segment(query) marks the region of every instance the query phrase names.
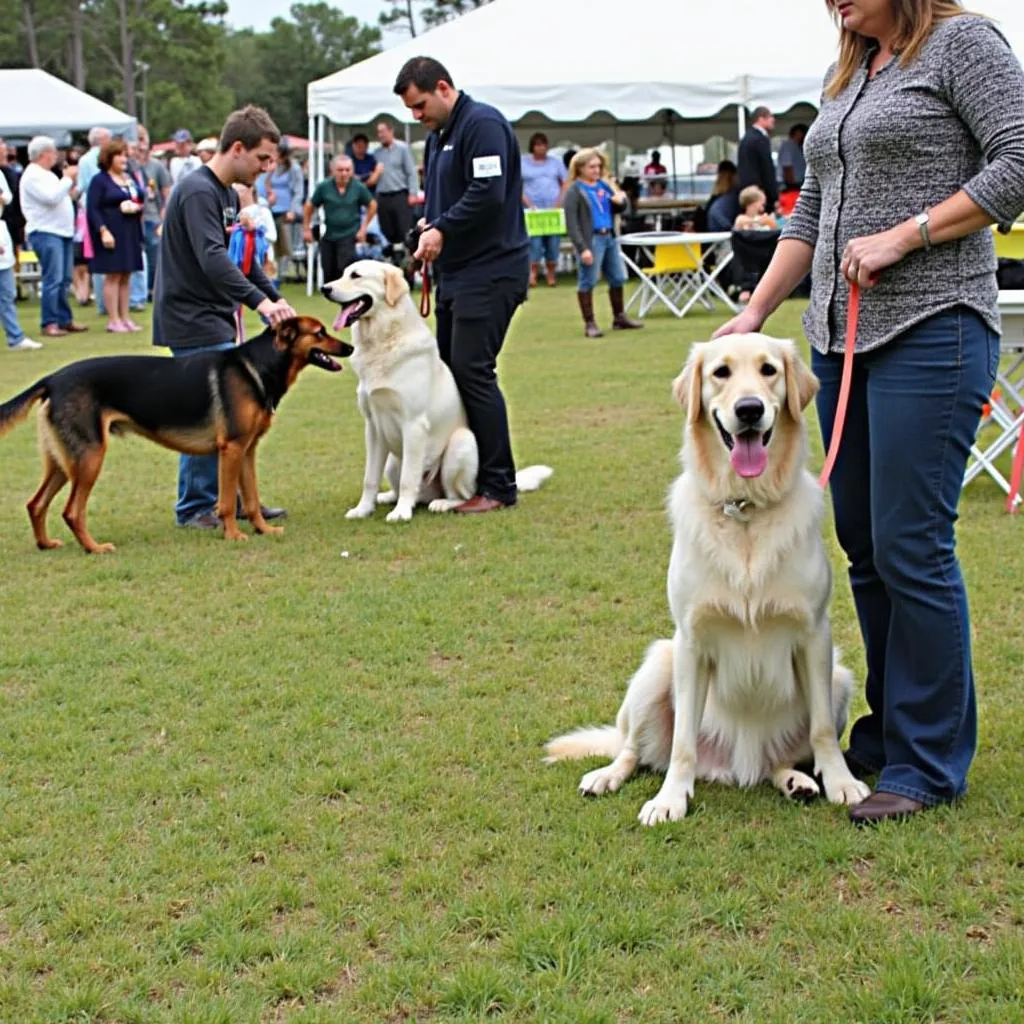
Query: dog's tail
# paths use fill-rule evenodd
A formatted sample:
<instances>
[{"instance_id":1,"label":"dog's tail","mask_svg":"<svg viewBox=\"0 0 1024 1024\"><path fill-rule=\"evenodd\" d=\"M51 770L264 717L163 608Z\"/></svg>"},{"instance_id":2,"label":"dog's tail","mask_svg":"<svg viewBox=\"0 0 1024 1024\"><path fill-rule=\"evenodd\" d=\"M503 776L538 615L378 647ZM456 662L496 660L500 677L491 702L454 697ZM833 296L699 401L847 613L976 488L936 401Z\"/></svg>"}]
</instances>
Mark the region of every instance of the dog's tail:
<instances>
[{"instance_id":1,"label":"dog's tail","mask_svg":"<svg viewBox=\"0 0 1024 1024\"><path fill-rule=\"evenodd\" d=\"M526 467L518 471L516 475L516 481L517 489L522 492L530 492L538 490L546 480L552 476L554 471L552 467L538 464Z\"/></svg>"},{"instance_id":2,"label":"dog's tail","mask_svg":"<svg viewBox=\"0 0 1024 1024\"><path fill-rule=\"evenodd\" d=\"M550 764L565 760L577 760L593 757L615 758L623 748L624 738L616 726L607 726L582 728L551 740L545 747L547 755L543 760Z\"/></svg>"},{"instance_id":3,"label":"dog's tail","mask_svg":"<svg viewBox=\"0 0 1024 1024\"><path fill-rule=\"evenodd\" d=\"M48 378L43 378L21 393L8 401L0 405L0 438L27 417L35 403L48 397Z\"/></svg>"}]
</instances>

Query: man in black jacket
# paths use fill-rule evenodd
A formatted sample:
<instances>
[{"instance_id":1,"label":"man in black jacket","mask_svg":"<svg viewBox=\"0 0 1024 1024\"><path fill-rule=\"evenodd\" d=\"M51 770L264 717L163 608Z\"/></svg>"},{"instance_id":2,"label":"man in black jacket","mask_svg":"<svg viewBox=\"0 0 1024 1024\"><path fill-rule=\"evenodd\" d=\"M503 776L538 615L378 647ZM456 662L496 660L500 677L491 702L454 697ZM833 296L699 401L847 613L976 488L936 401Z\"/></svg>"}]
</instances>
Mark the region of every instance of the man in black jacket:
<instances>
[{"instance_id":1,"label":"man in black jacket","mask_svg":"<svg viewBox=\"0 0 1024 1024\"><path fill-rule=\"evenodd\" d=\"M751 124L740 143L738 153L739 184L741 189L751 185L758 185L766 195L766 210L779 212L779 193L771 143L771 134L775 124L775 117L768 108L761 106L752 112Z\"/></svg>"},{"instance_id":2,"label":"man in black jacket","mask_svg":"<svg viewBox=\"0 0 1024 1024\"><path fill-rule=\"evenodd\" d=\"M455 89L447 69L429 57L411 58L400 71L393 91L430 131L424 156L425 212L416 256L434 269L437 282L437 337L440 355L453 373L480 453L476 497L456 507L457 512L478 513L515 505L517 492L505 401L496 380L496 361L515 310L524 300L528 291L529 251L522 205L521 158L517 140L507 119L498 111Z\"/></svg>"},{"instance_id":3,"label":"man in black jacket","mask_svg":"<svg viewBox=\"0 0 1024 1024\"><path fill-rule=\"evenodd\" d=\"M297 314L277 292L255 260L247 276L228 256L228 238L239 213L239 198L233 183L251 184L274 158L280 134L266 110L249 106L230 115L221 133L218 150L208 163L181 179L170 195L165 211L155 283L153 343L170 348L173 356L182 357L196 352L231 348L236 342L236 310L244 304L274 324ZM182 455L179 463L178 500L175 508L178 525L215 530L222 524L214 512L218 495L218 457ZM263 508L264 519L280 518L285 510Z\"/></svg>"}]
</instances>

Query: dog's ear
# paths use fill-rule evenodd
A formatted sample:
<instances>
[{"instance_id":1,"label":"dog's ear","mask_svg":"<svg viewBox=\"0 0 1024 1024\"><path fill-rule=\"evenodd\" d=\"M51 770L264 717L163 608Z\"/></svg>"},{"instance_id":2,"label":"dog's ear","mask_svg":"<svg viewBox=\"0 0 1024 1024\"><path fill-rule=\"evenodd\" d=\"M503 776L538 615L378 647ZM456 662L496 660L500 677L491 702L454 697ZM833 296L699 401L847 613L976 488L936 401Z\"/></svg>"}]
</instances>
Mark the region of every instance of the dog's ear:
<instances>
[{"instance_id":1,"label":"dog's ear","mask_svg":"<svg viewBox=\"0 0 1024 1024\"><path fill-rule=\"evenodd\" d=\"M299 317L293 317L283 321L277 325L276 332L276 340L281 343L287 346L292 346L301 334Z\"/></svg>"},{"instance_id":2,"label":"dog's ear","mask_svg":"<svg viewBox=\"0 0 1024 1024\"><path fill-rule=\"evenodd\" d=\"M388 266L384 268L385 300L389 306L395 306L403 296L409 293L409 286L402 271L396 266Z\"/></svg>"},{"instance_id":3,"label":"dog's ear","mask_svg":"<svg viewBox=\"0 0 1024 1024\"><path fill-rule=\"evenodd\" d=\"M819 381L800 356L792 342L787 348L784 358L788 412L795 421L800 422L803 411L814 397L819 389Z\"/></svg>"},{"instance_id":4,"label":"dog's ear","mask_svg":"<svg viewBox=\"0 0 1024 1024\"><path fill-rule=\"evenodd\" d=\"M687 413L687 422L692 425L699 421L701 412L703 375L703 351L699 345L693 345L688 360L682 371L673 382L673 394L676 400Z\"/></svg>"}]
</instances>

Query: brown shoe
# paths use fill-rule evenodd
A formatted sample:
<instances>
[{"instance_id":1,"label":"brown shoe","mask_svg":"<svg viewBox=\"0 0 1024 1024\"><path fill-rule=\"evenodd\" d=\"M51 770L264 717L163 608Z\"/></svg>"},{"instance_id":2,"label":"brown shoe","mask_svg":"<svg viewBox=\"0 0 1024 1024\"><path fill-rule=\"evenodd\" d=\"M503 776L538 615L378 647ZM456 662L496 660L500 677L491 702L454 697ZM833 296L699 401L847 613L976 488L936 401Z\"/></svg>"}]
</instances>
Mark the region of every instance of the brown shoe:
<instances>
[{"instance_id":1,"label":"brown shoe","mask_svg":"<svg viewBox=\"0 0 1024 1024\"><path fill-rule=\"evenodd\" d=\"M557 286L557 275L556 277L557 264L555 263L548 262L546 266L546 282L549 287L553 287Z\"/></svg>"},{"instance_id":2,"label":"brown shoe","mask_svg":"<svg viewBox=\"0 0 1024 1024\"><path fill-rule=\"evenodd\" d=\"M69 323L61 325L61 329L67 333L78 333L87 332L90 328L87 326L73 321Z\"/></svg>"},{"instance_id":3,"label":"brown shoe","mask_svg":"<svg viewBox=\"0 0 1024 1024\"><path fill-rule=\"evenodd\" d=\"M471 499L454 507L454 511L458 513L467 514L476 514L505 509L511 507L497 500L484 495L476 495Z\"/></svg>"},{"instance_id":4,"label":"brown shoe","mask_svg":"<svg viewBox=\"0 0 1024 1024\"><path fill-rule=\"evenodd\" d=\"M849 814L850 820L856 824L868 824L891 819L896 820L909 817L922 811L925 806L922 802L901 795L884 792L875 792L861 803L850 810Z\"/></svg>"},{"instance_id":5,"label":"brown shoe","mask_svg":"<svg viewBox=\"0 0 1024 1024\"><path fill-rule=\"evenodd\" d=\"M45 326L42 330L43 335L50 337L63 337L68 335L68 331L54 324L50 324Z\"/></svg>"}]
</instances>

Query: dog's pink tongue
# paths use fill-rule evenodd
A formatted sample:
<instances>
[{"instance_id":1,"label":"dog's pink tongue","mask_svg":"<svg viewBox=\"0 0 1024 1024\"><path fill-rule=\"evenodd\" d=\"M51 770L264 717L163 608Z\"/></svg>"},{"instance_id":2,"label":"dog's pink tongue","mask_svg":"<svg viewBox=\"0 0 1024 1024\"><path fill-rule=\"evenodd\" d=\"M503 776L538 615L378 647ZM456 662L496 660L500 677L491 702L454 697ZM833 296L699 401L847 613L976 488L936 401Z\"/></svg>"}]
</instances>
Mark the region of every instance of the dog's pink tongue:
<instances>
[{"instance_id":1,"label":"dog's pink tongue","mask_svg":"<svg viewBox=\"0 0 1024 1024\"><path fill-rule=\"evenodd\" d=\"M332 328L334 330L343 330L348 324L349 311L345 308L341 308L333 323Z\"/></svg>"},{"instance_id":2,"label":"dog's pink tongue","mask_svg":"<svg viewBox=\"0 0 1024 1024\"><path fill-rule=\"evenodd\" d=\"M751 433L735 437L735 443L730 455L730 461L735 473L744 478L754 478L760 476L765 470L767 463L767 451L760 434Z\"/></svg>"}]
</instances>

